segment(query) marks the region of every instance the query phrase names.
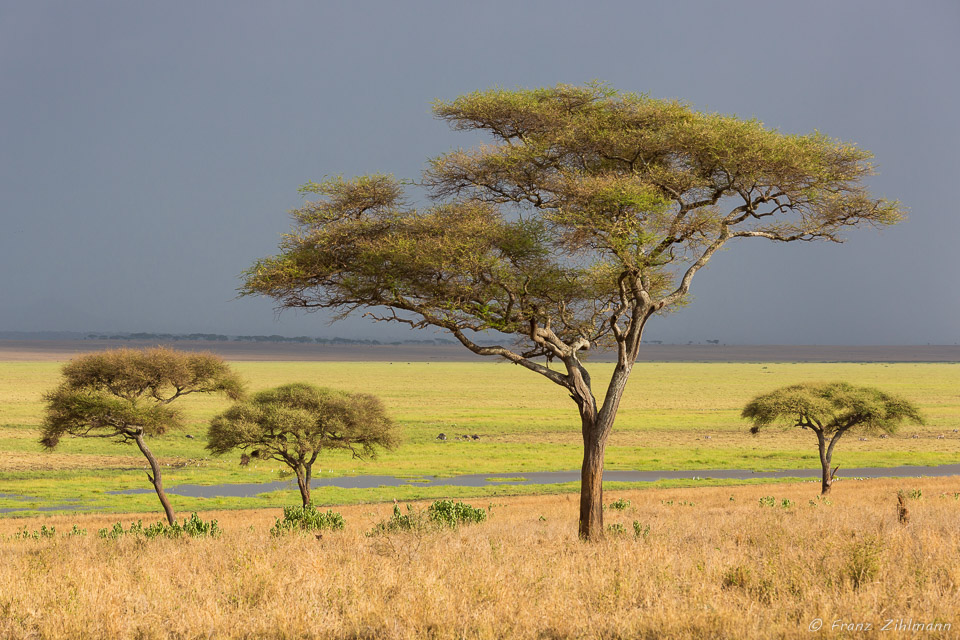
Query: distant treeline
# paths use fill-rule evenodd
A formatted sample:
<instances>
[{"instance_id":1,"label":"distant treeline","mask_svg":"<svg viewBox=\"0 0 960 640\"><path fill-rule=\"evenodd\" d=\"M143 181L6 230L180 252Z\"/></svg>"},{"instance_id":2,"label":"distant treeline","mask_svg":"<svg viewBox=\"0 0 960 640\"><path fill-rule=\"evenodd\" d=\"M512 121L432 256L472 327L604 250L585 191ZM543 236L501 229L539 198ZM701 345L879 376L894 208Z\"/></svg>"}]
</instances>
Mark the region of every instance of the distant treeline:
<instances>
[{"instance_id":1,"label":"distant treeline","mask_svg":"<svg viewBox=\"0 0 960 640\"><path fill-rule=\"evenodd\" d=\"M184 334L152 333L138 332L136 333L110 334L99 334L91 333L86 335L86 339L97 340L125 340L148 341L152 340L171 341L202 341L276 343L299 343L341 345L395 345L408 344L433 346L458 344L454 340L440 338L419 340L412 339L389 342L367 339L327 338L304 336L290 337L278 335L246 335L232 336L221 334L199 333Z\"/></svg>"}]
</instances>

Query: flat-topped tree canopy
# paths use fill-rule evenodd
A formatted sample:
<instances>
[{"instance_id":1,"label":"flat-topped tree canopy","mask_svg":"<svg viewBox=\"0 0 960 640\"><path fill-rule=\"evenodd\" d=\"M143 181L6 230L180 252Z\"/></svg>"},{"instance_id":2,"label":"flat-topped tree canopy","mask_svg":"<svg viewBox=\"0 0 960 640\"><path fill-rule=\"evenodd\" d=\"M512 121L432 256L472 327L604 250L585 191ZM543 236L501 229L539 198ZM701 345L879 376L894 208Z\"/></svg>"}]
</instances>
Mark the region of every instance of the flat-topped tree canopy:
<instances>
[{"instance_id":1,"label":"flat-topped tree canopy","mask_svg":"<svg viewBox=\"0 0 960 640\"><path fill-rule=\"evenodd\" d=\"M285 308L334 309L340 318L360 308L376 319L446 329L475 354L500 356L542 375L568 390L580 410L586 446L598 464L647 321L652 315L684 302L696 273L731 239L760 238L781 242L823 240L840 242L847 227L892 225L903 217L898 203L872 197L863 182L873 171L870 153L820 134L787 135L753 120L696 111L681 102L623 93L595 83L530 90L489 90L434 103L434 114L456 129L487 132L490 142L470 149L458 149L431 160L420 183L431 203L415 207L405 198L405 182L380 174L303 185L302 194L320 197L293 211L295 229L282 239L280 255L258 261L244 274L243 295L269 295ZM601 404L597 402L578 352L597 346L616 349L618 363ZM514 344L478 345L474 332L494 331L511 336ZM591 498L591 529L602 531L599 499ZM542 356L562 361L565 372L535 361Z\"/></svg>"},{"instance_id":2,"label":"flat-topped tree canopy","mask_svg":"<svg viewBox=\"0 0 960 640\"><path fill-rule=\"evenodd\" d=\"M54 448L64 434L85 437L115 437L120 440L132 440L138 435L156 436L182 426L181 414L168 404L180 397L194 393L222 393L233 399L239 399L243 393L243 383L221 358L207 353L188 353L162 347L149 349L119 349L83 355L69 362L61 368L62 380L59 387L46 395L47 413L42 428L41 443L48 448Z\"/></svg>"},{"instance_id":3,"label":"flat-topped tree canopy","mask_svg":"<svg viewBox=\"0 0 960 640\"><path fill-rule=\"evenodd\" d=\"M596 344L636 343L628 328L635 323L634 309L652 313L683 301L695 273L730 238L757 237L781 241L825 239L840 242L846 226L894 224L902 215L897 203L871 198L861 180L872 173L870 153L820 134L786 135L755 121L694 111L683 103L617 92L601 84L531 90L478 92L433 105L436 115L458 129L478 129L490 134L494 143L448 153L431 161L422 181L436 205L423 208L407 206L401 181L382 175L306 184L300 191L322 197L292 212L298 227L282 241L283 255L260 261L247 274L243 292L272 295L285 307L353 309L381 306L409 312L388 319L461 331L495 330L521 337L529 354L557 356Z\"/></svg>"},{"instance_id":4,"label":"flat-topped tree canopy","mask_svg":"<svg viewBox=\"0 0 960 640\"><path fill-rule=\"evenodd\" d=\"M918 407L906 399L872 387L858 386L843 382L814 383L791 385L754 398L742 411L742 417L754 421L750 432L757 433L760 428L775 425L810 428L828 434L845 431L854 428L864 431L895 433L905 421L923 425L924 419Z\"/></svg>"}]
</instances>

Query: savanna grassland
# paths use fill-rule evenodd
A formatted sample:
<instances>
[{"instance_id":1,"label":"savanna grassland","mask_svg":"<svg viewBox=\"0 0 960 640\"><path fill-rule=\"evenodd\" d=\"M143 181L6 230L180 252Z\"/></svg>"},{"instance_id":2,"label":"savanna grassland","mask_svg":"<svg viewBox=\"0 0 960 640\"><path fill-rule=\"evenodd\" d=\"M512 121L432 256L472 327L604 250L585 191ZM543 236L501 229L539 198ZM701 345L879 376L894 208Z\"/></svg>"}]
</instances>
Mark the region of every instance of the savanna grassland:
<instances>
[{"instance_id":1,"label":"savanna grassland","mask_svg":"<svg viewBox=\"0 0 960 640\"><path fill-rule=\"evenodd\" d=\"M23 638L451 638L710 638L955 638L960 624L960 487L956 478L840 481L829 501L814 500L818 488L810 483L607 492L606 522L614 527L601 543L584 543L577 540L575 495L531 496L472 502L491 511L485 522L452 529L436 529L367 536L377 522L389 517L392 504L340 506L346 521L343 531L273 537L268 531L278 510L230 511L203 514L218 519L224 534L217 539L100 539L95 531L117 520L106 515L65 515L29 520L0 519L0 636ZM42 524L58 529L53 538L15 539L18 528L35 529ZM909 523L898 522L896 491L908 494ZM75 524L89 533L78 536L63 535Z\"/></svg>"},{"instance_id":2,"label":"savanna grassland","mask_svg":"<svg viewBox=\"0 0 960 640\"><path fill-rule=\"evenodd\" d=\"M838 445L835 461L842 469L863 466L931 465L960 462L960 363L638 363L623 401L606 456L607 469L815 469L819 465L813 435L798 430L770 431L752 437L738 412L752 396L785 384L810 380L842 379L899 393L921 405L929 420L925 427L910 427L888 439L849 435ZM299 380L350 391L378 394L401 427L402 446L369 462L337 454L320 458L314 476L376 473L411 477L468 473L515 473L578 469L581 459L580 427L573 403L557 386L517 366L484 362L233 362L252 391ZM113 496L106 491L149 488L144 473L146 462L135 448L100 439L66 438L55 452L42 451L37 441L43 409L42 394L57 384L60 362L0 362L0 506L23 516L54 506L113 512L151 511L157 503L153 493ZM190 395L179 402L187 418L188 428L153 440L152 448L166 466L165 485L261 482L283 478L281 465L255 461L245 468L238 465L239 454L214 459L203 448L208 419L229 405L226 399ZM313 497L317 503L329 504L434 498L451 494L451 487L419 487L412 481L408 487L369 489L320 488ZM255 498L209 498L171 497L178 511L281 506L295 502L296 489L264 493ZM464 497L576 491L576 484L565 485L458 488L455 495ZM595 379L608 375L611 363L592 364ZM480 435L478 441L454 441L460 434ZM435 439L440 432L448 435L446 443Z\"/></svg>"}]
</instances>

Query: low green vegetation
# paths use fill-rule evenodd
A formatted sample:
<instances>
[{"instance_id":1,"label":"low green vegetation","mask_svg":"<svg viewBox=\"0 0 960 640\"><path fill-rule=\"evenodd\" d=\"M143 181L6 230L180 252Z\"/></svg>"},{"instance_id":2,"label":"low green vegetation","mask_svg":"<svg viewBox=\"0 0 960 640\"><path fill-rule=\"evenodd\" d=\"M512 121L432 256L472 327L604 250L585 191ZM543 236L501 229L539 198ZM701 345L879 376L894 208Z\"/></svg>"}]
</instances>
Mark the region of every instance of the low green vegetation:
<instances>
[{"instance_id":1,"label":"low green vegetation","mask_svg":"<svg viewBox=\"0 0 960 640\"><path fill-rule=\"evenodd\" d=\"M794 506L795 502L787 498L779 499L779 500L773 496L764 496L758 499L759 506L764 507L787 509L789 509Z\"/></svg>"},{"instance_id":2,"label":"low green vegetation","mask_svg":"<svg viewBox=\"0 0 960 640\"><path fill-rule=\"evenodd\" d=\"M449 528L456 528L462 525L479 523L485 521L487 517L487 512L481 508L475 508L462 502L455 502L451 500L437 500L427 508L428 519L441 526Z\"/></svg>"},{"instance_id":3,"label":"low green vegetation","mask_svg":"<svg viewBox=\"0 0 960 640\"><path fill-rule=\"evenodd\" d=\"M290 533L309 533L326 530L342 530L346 524L341 514L329 510L323 513L310 503L306 505L284 507L282 518L277 518L275 523L270 532L274 537Z\"/></svg>"},{"instance_id":4,"label":"low green vegetation","mask_svg":"<svg viewBox=\"0 0 960 640\"><path fill-rule=\"evenodd\" d=\"M481 508L475 508L462 502L455 502L451 500L436 500L425 509L417 509L410 505L406 505L406 514L401 510L399 503L395 503L391 517L378 523L367 535L372 536L377 536L403 532L423 533L429 530L441 528L456 529L462 525L479 523L485 521L489 512Z\"/></svg>"},{"instance_id":5,"label":"low green vegetation","mask_svg":"<svg viewBox=\"0 0 960 640\"><path fill-rule=\"evenodd\" d=\"M638 539L646 540L650 533L651 528L649 524L642 524L638 521L634 520L633 523L633 529L635 538Z\"/></svg>"},{"instance_id":6,"label":"low green vegetation","mask_svg":"<svg viewBox=\"0 0 960 640\"><path fill-rule=\"evenodd\" d=\"M215 538L220 537L222 533L217 520L204 521L196 513L192 513L190 517L183 520L182 524L176 521L171 525L159 521L151 525L143 526L142 520L132 523L128 529L124 529L120 522L115 523L112 528L102 528L98 530L98 537L105 539L116 539L126 536L142 537L148 539L155 538L210 537Z\"/></svg>"},{"instance_id":7,"label":"low green vegetation","mask_svg":"<svg viewBox=\"0 0 960 640\"><path fill-rule=\"evenodd\" d=\"M40 529L31 531L26 527L24 527L13 535L13 539L20 540L26 540L30 539L37 540L56 537L57 533L55 527L48 527L45 525L41 525Z\"/></svg>"},{"instance_id":8,"label":"low green vegetation","mask_svg":"<svg viewBox=\"0 0 960 640\"><path fill-rule=\"evenodd\" d=\"M626 509L631 505L631 501L621 498L613 502L608 505L610 509L615 510L622 511Z\"/></svg>"},{"instance_id":9,"label":"low green vegetation","mask_svg":"<svg viewBox=\"0 0 960 640\"><path fill-rule=\"evenodd\" d=\"M909 398L925 412L926 426L909 426L889 437L848 438L834 456L842 482L845 469L870 466L935 465L960 462L960 397L960 364L742 363L638 363L623 399L618 421L607 448L606 469L810 469L819 465L818 452L802 429L767 430L753 437L738 414L752 397L788 384L829 379L874 385ZM515 474L578 469L582 460L580 424L568 415L571 401L551 384L508 364L475 362L401 362L231 362L252 393L298 380L350 392L370 393L382 399L388 415L399 425L400 446L372 461L353 459L349 452L330 451L314 469L314 479L364 474L410 477L466 474ZM57 386L61 362L1 362L0 367L0 509L15 509L6 516L38 515L40 508L60 507L64 513L90 511L121 513L156 511L157 499L153 492L118 495L110 492L143 489L147 464L134 445L117 445L106 439L71 439L62 441L55 452L44 452L39 443L44 393ZM155 437L151 446L164 469L164 481L175 509L185 512L219 509L282 507L300 499L295 482L279 473L286 468L278 462L256 459L241 467L239 454L213 458L205 448L209 420L229 407L230 401L214 396L191 395L179 399L184 429ZM412 481L404 486L357 489L326 487L314 490L313 501L317 506L368 502L487 498L493 496L576 492L578 482L553 485L522 484L479 487L422 486ZM262 483L279 480L287 482L252 498L226 497L199 498L176 495L178 484ZM637 484L605 483L605 488L709 486L731 482L706 479ZM611 363L590 364L595 376L609 375ZM454 441L462 432L481 436L479 440ZM766 479L735 484L771 483ZM438 442L439 432L451 437Z\"/></svg>"}]
</instances>

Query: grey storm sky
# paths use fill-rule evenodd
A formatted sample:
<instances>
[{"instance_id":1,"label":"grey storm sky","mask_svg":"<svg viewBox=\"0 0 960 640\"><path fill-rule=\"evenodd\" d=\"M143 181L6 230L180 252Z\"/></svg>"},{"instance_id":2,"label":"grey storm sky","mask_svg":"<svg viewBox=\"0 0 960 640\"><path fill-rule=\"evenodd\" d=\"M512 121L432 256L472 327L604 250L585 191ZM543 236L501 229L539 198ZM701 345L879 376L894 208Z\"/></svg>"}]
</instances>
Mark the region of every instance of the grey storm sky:
<instances>
[{"instance_id":1,"label":"grey storm sky","mask_svg":"<svg viewBox=\"0 0 960 640\"><path fill-rule=\"evenodd\" d=\"M960 342L958 183L960 179L960 4L953 2L354 2L0 2L0 330L217 332L393 338L412 337L404 328L351 319L329 326L320 314L275 313L269 299L234 299L239 275L256 258L275 253L280 234L290 229L286 211L300 203L297 185L326 176L383 172L416 179L428 157L477 141L431 118L429 102L479 89L547 86L601 79L621 90L686 100L696 108L753 117L786 132L821 131L873 151L881 173L870 182L875 195L901 200L909 209L908 222L883 231L852 231L846 245L741 241L716 257L695 279L691 306L651 323L646 338L670 342L715 339L730 343L905 344Z\"/></svg>"}]
</instances>

